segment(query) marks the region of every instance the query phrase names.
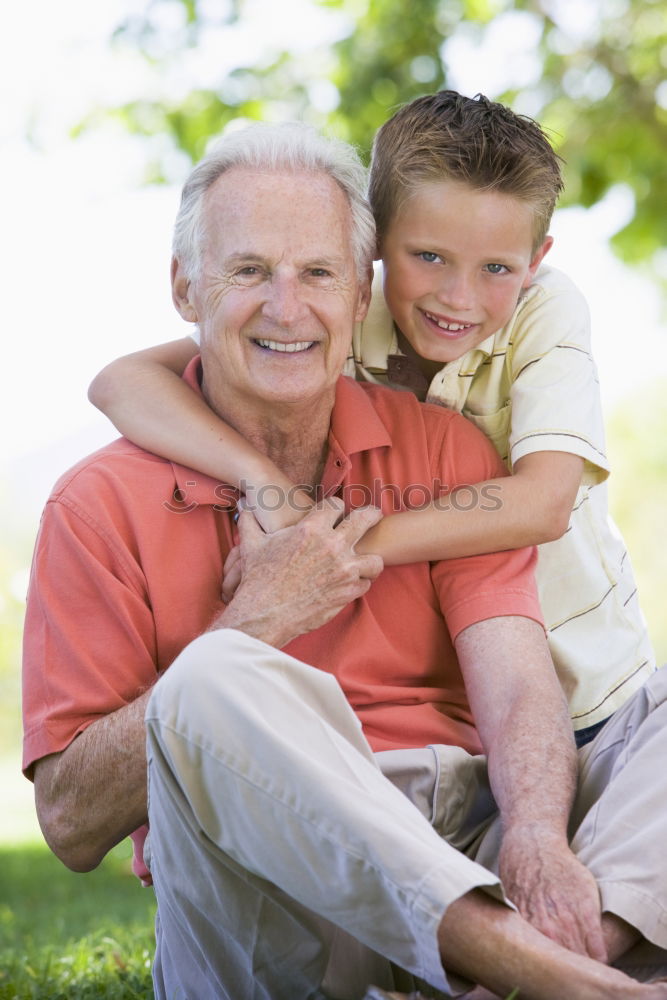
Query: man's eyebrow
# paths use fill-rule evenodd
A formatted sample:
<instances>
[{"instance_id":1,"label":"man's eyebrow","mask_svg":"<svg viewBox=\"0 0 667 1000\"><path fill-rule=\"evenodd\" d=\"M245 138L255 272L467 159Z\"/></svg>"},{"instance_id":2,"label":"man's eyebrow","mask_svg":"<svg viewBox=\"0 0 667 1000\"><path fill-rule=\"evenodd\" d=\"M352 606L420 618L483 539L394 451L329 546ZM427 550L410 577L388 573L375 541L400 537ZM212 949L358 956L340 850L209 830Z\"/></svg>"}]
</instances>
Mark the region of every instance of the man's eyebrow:
<instances>
[{"instance_id":1,"label":"man's eyebrow","mask_svg":"<svg viewBox=\"0 0 667 1000\"><path fill-rule=\"evenodd\" d=\"M251 262L264 262L264 258L260 255L251 251L245 251L243 252L236 252L224 258L222 262L223 266L236 266L239 264L245 264Z\"/></svg>"},{"instance_id":2,"label":"man's eyebrow","mask_svg":"<svg viewBox=\"0 0 667 1000\"><path fill-rule=\"evenodd\" d=\"M311 257L305 257L297 263L299 268L318 268L339 270L345 266L346 257L339 255L333 255L327 256L319 255ZM267 265L271 263L264 256L252 251L237 251L224 258L221 263L224 268L233 268L240 265L255 264Z\"/></svg>"},{"instance_id":3,"label":"man's eyebrow","mask_svg":"<svg viewBox=\"0 0 667 1000\"><path fill-rule=\"evenodd\" d=\"M301 265L302 267L319 268L332 268L339 269L345 266L346 261L346 257L335 255L329 256L318 256L305 258Z\"/></svg>"}]
</instances>

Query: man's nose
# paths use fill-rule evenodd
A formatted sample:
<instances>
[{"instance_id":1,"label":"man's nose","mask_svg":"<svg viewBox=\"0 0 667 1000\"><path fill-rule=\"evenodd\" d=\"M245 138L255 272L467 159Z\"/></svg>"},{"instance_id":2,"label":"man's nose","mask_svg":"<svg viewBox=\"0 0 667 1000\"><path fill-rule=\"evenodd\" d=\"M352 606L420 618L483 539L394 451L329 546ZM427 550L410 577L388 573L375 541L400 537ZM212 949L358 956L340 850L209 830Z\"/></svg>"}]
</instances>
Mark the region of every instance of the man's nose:
<instances>
[{"instance_id":1,"label":"man's nose","mask_svg":"<svg viewBox=\"0 0 667 1000\"><path fill-rule=\"evenodd\" d=\"M308 310L304 298L304 290L301 286L296 276L286 275L282 276L274 275L267 288L267 295L263 307L265 317L278 325L288 327L303 319Z\"/></svg>"},{"instance_id":2,"label":"man's nose","mask_svg":"<svg viewBox=\"0 0 667 1000\"><path fill-rule=\"evenodd\" d=\"M452 268L446 270L437 292L438 301L444 306L448 307L453 311L466 311L473 308L475 299L475 286L474 277L461 270Z\"/></svg>"}]
</instances>

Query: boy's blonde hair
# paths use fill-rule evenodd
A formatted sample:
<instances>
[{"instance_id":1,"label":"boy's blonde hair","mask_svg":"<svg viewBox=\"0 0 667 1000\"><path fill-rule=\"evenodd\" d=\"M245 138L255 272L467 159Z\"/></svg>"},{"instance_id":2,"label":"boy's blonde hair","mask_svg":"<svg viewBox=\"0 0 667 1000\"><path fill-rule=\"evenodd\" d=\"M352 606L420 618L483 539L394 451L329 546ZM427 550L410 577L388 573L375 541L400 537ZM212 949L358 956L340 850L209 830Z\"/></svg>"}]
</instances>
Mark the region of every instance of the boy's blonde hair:
<instances>
[{"instance_id":1,"label":"boy's blonde hair","mask_svg":"<svg viewBox=\"0 0 667 1000\"><path fill-rule=\"evenodd\" d=\"M449 89L414 100L400 109L378 130L373 146L369 191L369 197L375 218L380 244L388 228L404 201L423 183L446 180L462 182L478 190L502 192L529 203L535 213L534 250L541 246L546 236L555 205L563 186L559 160L542 129L535 121L481 95L469 98Z\"/></svg>"}]
</instances>

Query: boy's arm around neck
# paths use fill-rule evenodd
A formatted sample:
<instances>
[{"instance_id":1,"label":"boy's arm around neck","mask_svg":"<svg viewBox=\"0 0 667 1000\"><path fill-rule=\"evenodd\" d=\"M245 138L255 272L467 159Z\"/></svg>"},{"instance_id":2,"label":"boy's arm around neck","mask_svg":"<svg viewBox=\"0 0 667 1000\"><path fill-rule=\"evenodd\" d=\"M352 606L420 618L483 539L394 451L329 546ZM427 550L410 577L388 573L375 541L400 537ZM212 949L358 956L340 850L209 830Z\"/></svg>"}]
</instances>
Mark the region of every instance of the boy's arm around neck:
<instances>
[{"instance_id":1,"label":"boy's arm around neck","mask_svg":"<svg viewBox=\"0 0 667 1000\"><path fill-rule=\"evenodd\" d=\"M146 450L239 488L243 487L255 494L264 487L274 486L287 496L293 485L277 466L248 443L244 437L217 416L211 408L181 378L184 369L198 350L191 338L184 338L121 357L109 364L95 377L89 389L89 400L108 417L121 434ZM256 515L264 530L274 530L299 521L306 508L285 504L281 509L257 510Z\"/></svg>"},{"instance_id":2,"label":"boy's arm around neck","mask_svg":"<svg viewBox=\"0 0 667 1000\"><path fill-rule=\"evenodd\" d=\"M456 490L434 501L427 508L403 512L386 517L369 531L357 546L357 552L380 554L386 565L454 558L539 544L560 538L567 529L570 515L583 470L583 458L564 452L534 452L519 460L512 475L488 480L473 487L463 487L466 496L458 502Z\"/></svg>"}]
</instances>

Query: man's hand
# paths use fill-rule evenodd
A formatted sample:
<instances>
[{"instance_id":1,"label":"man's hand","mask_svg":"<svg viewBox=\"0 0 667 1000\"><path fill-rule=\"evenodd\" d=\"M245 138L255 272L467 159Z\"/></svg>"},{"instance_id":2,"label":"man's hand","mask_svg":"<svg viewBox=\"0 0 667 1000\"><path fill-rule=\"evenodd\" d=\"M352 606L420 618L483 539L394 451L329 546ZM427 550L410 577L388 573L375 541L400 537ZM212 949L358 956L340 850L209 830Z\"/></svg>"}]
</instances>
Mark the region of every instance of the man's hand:
<instances>
[{"instance_id":1,"label":"man's hand","mask_svg":"<svg viewBox=\"0 0 667 1000\"><path fill-rule=\"evenodd\" d=\"M230 550L223 568L222 598L225 604L230 603L242 579L242 563L240 546L236 545Z\"/></svg>"},{"instance_id":2,"label":"man's hand","mask_svg":"<svg viewBox=\"0 0 667 1000\"><path fill-rule=\"evenodd\" d=\"M355 510L345 517L343 502L331 497L308 513L298 524L266 535L249 511L242 512L239 522L241 582L228 606L212 624L213 628L238 628L280 649L295 637L322 626L332 618L347 604L366 593L383 568L381 557L372 555L357 555L354 547L359 538L383 516L377 508L366 507Z\"/></svg>"},{"instance_id":3,"label":"man's hand","mask_svg":"<svg viewBox=\"0 0 667 1000\"><path fill-rule=\"evenodd\" d=\"M603 962L607 962L607 953L602 933L600 899L597 885L592 875L570 850L562 837L557 837L541 826L524 825L505 832L500 853L500 876L507 894L524 918L545 935L570 950Z\"/></svg>"}]
</instances>

